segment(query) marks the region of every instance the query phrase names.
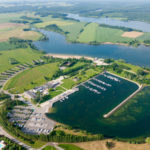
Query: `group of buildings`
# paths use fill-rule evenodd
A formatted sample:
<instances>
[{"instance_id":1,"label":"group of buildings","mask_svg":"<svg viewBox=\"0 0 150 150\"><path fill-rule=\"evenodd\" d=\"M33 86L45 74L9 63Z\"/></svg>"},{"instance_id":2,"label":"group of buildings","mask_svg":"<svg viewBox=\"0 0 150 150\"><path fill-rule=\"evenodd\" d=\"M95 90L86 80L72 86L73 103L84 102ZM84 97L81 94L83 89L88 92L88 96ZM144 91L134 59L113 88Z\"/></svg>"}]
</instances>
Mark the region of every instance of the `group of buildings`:
<instances>
[{"instance_id":1,"label":"group of buildings","mask_svg":"<svg viewBox=\"0 0 150 150\"><path fill-rule=\"evenodd\" d=\"M55 88L61 84L63 79L65 78L61 76L61 77L55 80L53 80L47 83L46 84L39 87L37 87L28 91L24 92L22 96L26 99L30 100L38 98L37 97L37 93L39 93L44 96L44 95L48 95L49 93L49 89L54 88Z\"/></svg>"}]
</instances>

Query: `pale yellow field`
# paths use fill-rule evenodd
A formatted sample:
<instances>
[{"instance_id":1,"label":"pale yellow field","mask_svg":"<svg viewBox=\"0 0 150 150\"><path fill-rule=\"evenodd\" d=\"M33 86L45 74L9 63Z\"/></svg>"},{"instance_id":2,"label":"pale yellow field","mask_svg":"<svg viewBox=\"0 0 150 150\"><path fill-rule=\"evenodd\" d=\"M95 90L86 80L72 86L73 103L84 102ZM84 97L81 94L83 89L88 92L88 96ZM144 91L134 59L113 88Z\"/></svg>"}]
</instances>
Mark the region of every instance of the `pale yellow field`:
<instances>
[{"instance_id":1,"label":"pale yellow field","mask_svg":"<svg viewBox=\"0 0 150 150\"><path fill-rule=\"evenodd\" d=\"M150 150L150 144L131 144L123 142L118 142L114 141L115 145L115 147L110 150ZM85 150L108 150L108 147L107 149L105 145L106 141L107 140L104 140L102 141L87 142L83 143L77 143L76 145L84 149Z\"/></svg>"},{"instance_id":2,"label":"pale yellow field","mask_svg":"<svg viewBox=\"0 0 150 150\"><path fill-rule=\"evenodd\" d=\"M39 28L43 28L47 26L53 24L57 24L55 25L62 26L71 25L74 23L65 21L53 20L55 21L49 21L41 23L36 24L35 26Z\"/></svg>"},{"instance_id":3,"label":"pale yellow field","mask_svg":"<svg viewBox=\"0 0 150 150\"><path fill-rule=\"evenodd\" d=\"M1 23L0 26L0 31L3 30L10 28L14 28L18 27L23 26L23 24L11 23Z\"/></svg>"},{"instance_id":4,"label":"pale yellow field","mask_svg":"<svg viewBox=\"0 0 150 150\"><path fill-rule=\"evenodd\" d=\"M128 144L130 143L120 142L114 141L115 145L115 147L110 150L150 150L150 144ZM82 143L77 143L76 145L84 149L85 150L108 150L108 149L105 145L105 144L107 140L105 140L101 141L88 142Z\"/></svg>"},{"instance_id":5,"label":"pale yellow field","mask_svg":"<svg viewBox=\"0 0 150 150\"><path fill-rule=\"evenodd\" d=\"M131 31L133 32L124 32L122 35L122 37L135 38L142 36L144 33L142 32Z\"/></svg>"},{"instance_id":6,"label":"pale yellow field","mask_svg":"<svg viewBox=\"0 0 150 150\"><path fill-rule=\"evenodd\" d=\"M10 39L8 38L15 37L23 39L34 40L38 40L41 36L41 34L37 32L33 31L23 31L24 28L28 28L28 25L19 24L13 23L4 23L0 24L0 42L8 41Z\"/></svg>"}]
</instances>

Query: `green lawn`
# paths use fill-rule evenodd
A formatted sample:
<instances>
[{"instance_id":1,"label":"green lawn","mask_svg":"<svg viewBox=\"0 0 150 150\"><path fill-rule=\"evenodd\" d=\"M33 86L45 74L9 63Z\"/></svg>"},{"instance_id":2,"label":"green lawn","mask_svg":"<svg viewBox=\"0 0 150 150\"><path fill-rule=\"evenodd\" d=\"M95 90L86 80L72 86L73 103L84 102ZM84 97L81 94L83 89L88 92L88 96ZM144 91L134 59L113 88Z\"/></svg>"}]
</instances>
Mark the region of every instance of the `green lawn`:
<instances>
[{"instance_id":1,"label":"green lawn","mask_svg":"<svg viewBox=\"0 0 150 150\"><path fill-rule=\"evenodd\" d=\"M57 150L55 147L51 146L46 146L46 147L41 150Z\"/></svg>"},{"instance_id":2,"label":"green lawn","mask_svg":"<svg viewBox=\"0 0 150 150\"><path fill-rule=\"evenodd\" d=\"M12 50L0 51L0 73L5 71L11 68L13 68L17 65L11 65L9 59L12 58L16 59L19 63L20 61L20 64L28 63L32 63L32 60L36 60L40 58L43 54L38 51L30 49L30 48L26 49L22 49Z\"/></svg>"},{"instance_id":3,"label":"green lawn","mask_svg":"<svg viewBox=\"0 0 150 150\"><path fill-rule=\"evenodd\" d=\"M76 82L71 79L73 78L67 78L69 79L65 79L63 80L64 84L63 82L62 86L67 89L71 89L72 87L76 85Z\"/></svg>"},{"instance_id":4,"label":"green lawn","mask_svg":"<svg viewBox=\"0 0 150 150\"><path fill-rule=\"evenodd\" d=\"M49 81L45 80L45 77L51 78L55 73L58 69L58 64L56 63L50 63L52 64L47 64L35 67L36 68L32 68L24 71L17 75L13 78L8 81L4 88L11 91L13 93L21 93L25 91L26 90L28 90L41 85Z\"/></svg>"},{"instance_id":5,"label":"green lawn","mask_svg":"<svg viewBox=\"0 0 150 150\"><path fill-rule=\"evenodd\" d=\"M83 150L83 149L72 144L59 144L59 147L63 148L65 150Z\"/></svg>"},{"instance_id":6,"label":"green lawn","mask_svg":"<svg viewBox=\"0 0 150 150\"><path fill-rule=\"evenodd\" d=\"M64 70L62 71L65 73L66 73L71 70L78 69L80 67L84 66L86 64L82 62L78 62L72 66L67 68Z\"/></svg>"}]
</instances>

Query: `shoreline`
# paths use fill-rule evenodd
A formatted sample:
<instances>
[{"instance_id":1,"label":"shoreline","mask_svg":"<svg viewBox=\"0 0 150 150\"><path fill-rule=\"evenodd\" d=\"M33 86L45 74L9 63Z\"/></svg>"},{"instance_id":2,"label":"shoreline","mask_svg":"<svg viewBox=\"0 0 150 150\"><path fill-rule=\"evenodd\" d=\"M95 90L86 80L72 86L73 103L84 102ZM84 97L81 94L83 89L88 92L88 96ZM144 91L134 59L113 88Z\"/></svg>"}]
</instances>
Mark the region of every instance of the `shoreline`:
<instances>
[{"instance_id":1,"label":"shoreline","mask_svg":"<svg viewBox=\"0 0 150 150\"><path fill-rule=\"evenodd\" d=\"M94 46L99 45L97 46L102 45L116 45L120 46L133 47L137 47L134 45L129 45L129 43L120 43L106 42L100 42L95 44L88 42L89 43L77 41L71 41L68 39L66 34L63 34L56 31L53 31L47 30L43 28L36 28L38 32L42 33L45 37L46 35L41 32L40 30L43 30L51 32L57 33L64 36L66 41L69 43L74 44L81 44L94 45L92 46L96 45ZM148 44L146 44L142 42L141 43L140 41L139 46L142 45L147 46L145 47L150 47L150 45Z\"/></svg>"},{"instance_id":2,"label":"shoreline","mask_svg":"<svg viewBox=\"0 0 150 150\"><path fill-rule=\"evenodd\" d=\"M94 57L85 56L75 55L71 54L73 55L67 54L58 54L48 53L44 56L48 56L56 58L67 59L71 58L72 60L73 58L78 59L85 58L85 59L94 61Z\"/></svg>"}]
</instances>

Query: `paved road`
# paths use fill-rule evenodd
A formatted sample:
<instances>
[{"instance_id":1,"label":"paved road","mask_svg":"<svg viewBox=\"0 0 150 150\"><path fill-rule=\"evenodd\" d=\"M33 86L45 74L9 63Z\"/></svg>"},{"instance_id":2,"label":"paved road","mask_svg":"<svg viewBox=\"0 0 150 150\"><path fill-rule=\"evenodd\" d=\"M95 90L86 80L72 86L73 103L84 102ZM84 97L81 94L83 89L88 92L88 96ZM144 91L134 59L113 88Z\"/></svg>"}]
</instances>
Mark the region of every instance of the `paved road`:
<instances>
[{"instance_id":1,"label":"paved road","mask_svg":"<svg viewBox=\"0 0 150 150\"><path fill-rule=\"evenodd\" d=\"M16 143L23 146L24 147L30 150L33 150L31 147L19 141L10 135L0 126L0 135L4 135L6 137L10 139Z\"/></svg>"}]
</instances>

